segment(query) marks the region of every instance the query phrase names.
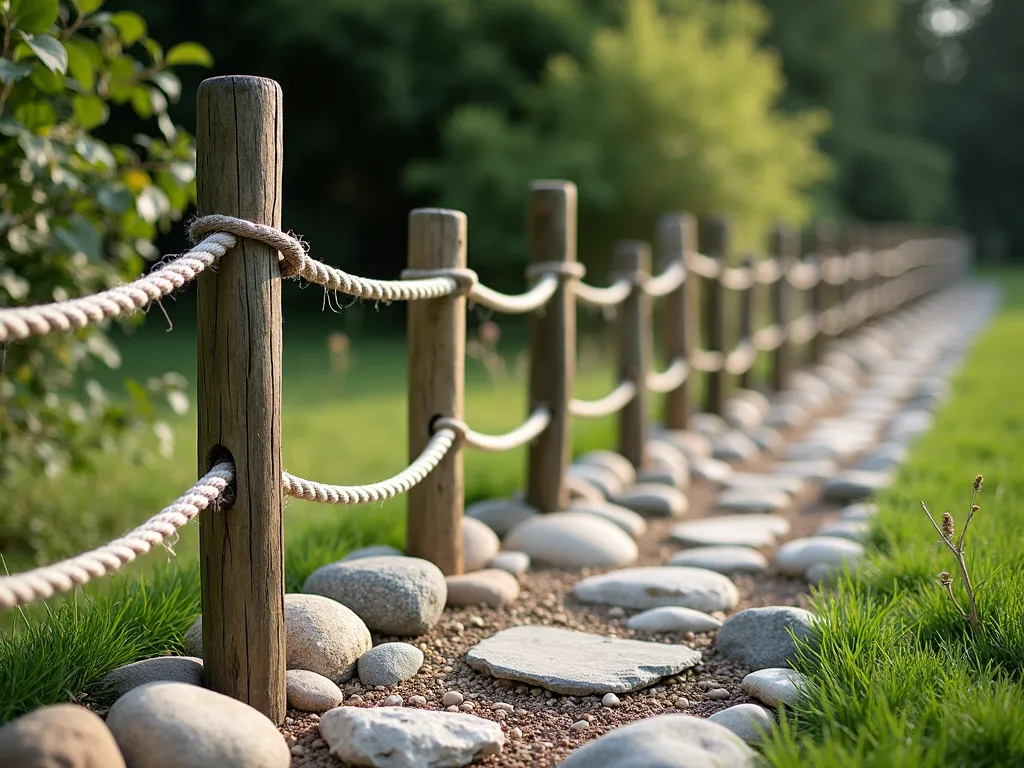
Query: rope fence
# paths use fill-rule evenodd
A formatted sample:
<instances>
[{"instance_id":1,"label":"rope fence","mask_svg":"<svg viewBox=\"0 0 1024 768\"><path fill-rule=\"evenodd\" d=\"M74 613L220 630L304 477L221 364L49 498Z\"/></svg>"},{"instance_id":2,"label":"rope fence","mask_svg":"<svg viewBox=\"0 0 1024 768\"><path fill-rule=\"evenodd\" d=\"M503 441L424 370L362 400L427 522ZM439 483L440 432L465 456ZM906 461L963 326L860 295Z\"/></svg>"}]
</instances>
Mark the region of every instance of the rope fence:
<instances>
[{"instance_id":1,"label":"rope fence","mask_svg":"<svg viewBox=\"0 0 1024 768\"><path fill-rule=\"evenodd\" d=\"M711 219L704 248L698 248L697 220L688 214L667 213L658 224L658 272L651 274L651 246L634 240L620 244L608 286L583 283L587 270L576 261L577 190L570 181L537 181L528 194L529 289L510 295L484 285L466 263L466 215L443 209L418 209L409 215L409 266L396 281L359 277L311 258L301 239L280 230L279 192L280 88L260 78L213 78L199 88L200 211L218 211L198 217L188 228L193 247L131 283L89 296L36 306L0 308L0 344L75 330L134 313L196 281L199 295L199 454L219 458L193 488L144 524L98 549L54 564L0 579L0 609L51 598L113 572L172 537L177 529L198 517L202 526L204 656L211 688L248 702L279 723L284 717L284 672L269 660L283 645L282 517L284 497L335 505L375 504L409 493L407 553L430 560L449 576L462 571L463 448L492 452L528 449L526 502L543 513L566 508L572 420L619 417L619 452L641 469L648 432L646 407L651 393L665 397L664 427L680 431L699 410L722 415L730 389L750 386L762 354L771 355L770 388L780 391L800 364L823 362L826 338L838 337L950 283L967 268L967 243L957 233L887 229L841 254L828 227L817 227L804 257L795 231L782 225L773 234L770 255L733 267L728 220ZM281 465L281 278L298 279L369 302L409 302L409 464L392 477L372 484L343 486L308 480L284 471ZM529 406L524 422L507 433L492 436L472 430L463 415L466 310L474 304L505 314L531 315ZM591 401L574 397L577 305L615 310L619 340L618 382L606 396ZM240 174L215 173L220 156L236 157ZM706 377L703 410L692 400L695 374ZM657 371L652 344L659 335L664 369ZM239 144L239 124L258 139ZM271 435L267 441L249 441L250 433Z\"/></svg>"}]
</instances>

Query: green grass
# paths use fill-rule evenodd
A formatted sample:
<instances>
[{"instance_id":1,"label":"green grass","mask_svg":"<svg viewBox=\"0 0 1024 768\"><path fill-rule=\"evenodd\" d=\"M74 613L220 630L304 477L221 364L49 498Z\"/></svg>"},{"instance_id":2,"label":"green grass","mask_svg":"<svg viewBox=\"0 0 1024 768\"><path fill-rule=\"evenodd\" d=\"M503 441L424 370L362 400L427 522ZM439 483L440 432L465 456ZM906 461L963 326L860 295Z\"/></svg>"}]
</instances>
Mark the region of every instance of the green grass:
<instances>
[{"instance_id":1,"label":"green grass","mask_svg":"<svg viewBox=\"0 0 1024 768\"><path fill-rule=\"evenodd\" d=\"M878 498L880 512L871 534L869 567L839 585L834 593L817 594L816 609L825 619L812 642L805 645L795 666L809 677L808 695L795 712L788 713L784 730L765 747L765 756L775 768L910 765L921 768L1024 766L1024 439L1024 399L1018 394L1024 367L1024 275L1000 275L1004 293L1004 309L975 344L953 382L953 395L939 411L933 429L916 444L893 486ZM980 472L986 480L968 538L968 563L978 594L981 630L973 633L939 585L936 575L943 570L957 573L952 555L941 543L919 504L924 500L935 515L949 509L960 526L970 504L972 480ZM966 604L962 588L957 599Z\"/></svg>"}]
</instances>

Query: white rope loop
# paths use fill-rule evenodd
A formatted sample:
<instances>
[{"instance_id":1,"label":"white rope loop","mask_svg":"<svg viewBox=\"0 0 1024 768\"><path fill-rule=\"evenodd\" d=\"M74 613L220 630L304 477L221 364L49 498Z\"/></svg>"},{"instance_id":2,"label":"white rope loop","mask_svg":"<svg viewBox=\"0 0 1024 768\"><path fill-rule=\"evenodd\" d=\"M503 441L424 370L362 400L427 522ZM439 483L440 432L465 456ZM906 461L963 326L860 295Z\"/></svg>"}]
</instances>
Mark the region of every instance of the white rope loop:
<instances>
[{"instance_id":1,"label":"white rope loop","mask_svg":"<svg viewBox=\"0 0 1024 768\"><path fill-rule=\"evenodd\" d=\"M470 300L492 310L506 314L523 314L535 311L546 305L556 292L560 284L559 276L554 274L547 274L542 276L534 286L524 293L513 295L501 293L482 284L475 284L469 294Z\"/></svg>"},{"instance_id":2,"label":"white rope loop","mask_svg":"<svg viewBox=\"0 0 1024 768\"><path fill-rule=\"evenodd\" d=\"M176 531L220 499L235 476L233 464L221 463L214 467L181 497L137 528L99 548L53 564L10 576L0 576L0 610L47 599L55 594L66 592L119 569L174 535Z\"/></svg>"},{"instance_id":3,"label":"white rope loop","mask_svg":"<svg viewBox=\"0 0 1024 768\"><path fill-rule=\"evenodd\" d=\"M755 267L755 278L758 283L764 285L770 285L779 281L784 275L784 271L781 262L778 258L771 258L759 261Z\"/></svg>"},{"instance_id":4,"label":"white rope loop","mask_svg":"<svg viewBox=\"0 0 1024 768\"><path fill-rule=\"evenodd\" d=\"M632 290L632 281L626 278L621 278L606 287L597 287L589 285L581 281L576 283L575 288L576 296L579 302L589 306L601 308L611 308L620 304L628 298Z\"/></svg>"},{"instance_id":5,"label":"white rope loop","mask_svg":"<svg viewBox=\"0 0 1024 768\"><path fill-rule=\"evenodd\" d=\"M736 268L724 267L721 272L720 281L725 288L736 291L743 291L747 290L753 286L756 280L756 274L754 269L750 267L742 267Z\"/></svg>"},{"instance_id":6,"label":"white rope loop","mask_svg":"<svg viewBox=\"0 0 1024 768\"><path fill-rule=\"evenodd\" d=\"M693 369L703 373L714 373L722 370L725 363L725 357L723 353L719 351L714 351L699 349L693 351L691 358L691 365Z\"/></svg>"},{"instance_id":7,"label":"white rope loop","mask_svg":"<svg viewBox=\"0 0 1024 768\"><path fill-rule=\"evenodd\" d=\"M681 358L674 358L663 372L651 372L647 375L646 382L647 389L658 394L666 394L674 391L684 384L690 372L690 368L686 361Z\"/></svg>"},{"instance_id":8,"label":"white rope loop","mask_svg":"<svg viewBox=\"0 0 1024 768\"><path fill-rule=\"evenodd\" d=\"M571 415L582 418L601 418L615 414L627 405L635 397L637 389L635 383L631 381L623 381L618 384L612 392L600 399L592 401L581 400L575 398L570 401L569 408Z\"/></svg>"},{"instance_id":9,"label":"white rope loop","mask_svg":"<svg viewBox=\"0 0 1024 768\"><path fill-rule=\"evenodd\" d=\"M789 325L789 338L795 344L800 345L808 342L817 335L819 325L818 320L814 312L809 312L801 317L793 321Z\"/></svg>"},{"instance_id":10,"label":"white rope loop","mask_svg":"<svg viewBox=\"0 0 1024 768\"><path fill-rule=\"evenodd\" d=\"M766 352L776 350L785 342L787 335L787 329L777 324L775 324L758 330L754 335L753 340L753 344L758 351Z\"/></svg>"},{"instance_id":11,"label":"white rope loop","mask_svg":"<svg viewBox=\"0 0 1024 768\"><path fill-rule=\"evenodd\" d=\"M686 267L681 261L677 261L666 268L659 274L646 280L643 284L643 291L652 298L658 298L666 296L675 291L684 284L686 276Z\"/></svg>"},{"instance_id":12,"label":"white rope loop","mask_svg":"<svg viewBox=\"0 0 1024 768\"><path fill-rule=\"evenodd\" d=\"M712 280L717 279L721 276L723 269L723 265L718 259L701 254L698 252L688 252L685 256L685 262L688 269L699 276L706 279Z\"/></svg>"},{"instance_id":13,"label":"white rope loop","mask_svg":"<svg viewBox=\"0 0 1024 768\"><path fill-rule=\"evenodd\" d=\"M440 418L435 422L434 429L455 431L460 441L470 448L485 452L502 452L515 449L528 444L538 437L550 425L551 415L549 409L542 407L533 411L523 424L511 431L500 435L487 435L474 431L463 421L447 417Z\"/></svg>"},{"instance_id":14,"label":"white rope loop","mask_svg":"<svg viewBox=\"0 0 1024 768\"><path fill-rule=\"evenodd\" d=\"M731 375L740 375L746 373L752 368L758 357L758 350L750 341L743 341L725 357L724 370Z\"/></svg>"},{"instance_id":15,"label":"white rope loop","mask_svg":"<svg viewBox=\"0 0 1024 768\"><path fill-rule=\"evenodd\" d=\"M226 233L217 233L206 237L189 251L170 260L150 274L142 276L130 283L92 295L53 303L24 307L0 308L0 343L60 332L75 330L110 319L128 316L135 313L193 281L205 270L213 266L236 242L236 237Z\"/></svg>"},{"instance_id":16,"label":"white rope loop","mask_svg":"<svg viewBox=\"0 0 1024 768\"><path fill-rule=\"evenodd\" d=\"M791 285L798 290L809 290L817 286L821 279L821 271L816 263L810 262L794 262L786 272L786 278Z\"/></svg>"},{"instance_id":17,"label":"white rope loop","mask_svg":"<svg viewBox=\"0 0 1024 768\"><path fill-rule=\"evenodd\" d=\"M456 442L458 438L456 431L449 428L442 428L434 433L421 453L410 465L392 477L374 484L354 486L338 486L319 483L298 477L287 472L283 474L283 487L285 494L293 498L322 503L345 505L354 505L385 501L404 493L421 482L434 470Z\"/></svg>"}]
</instances>

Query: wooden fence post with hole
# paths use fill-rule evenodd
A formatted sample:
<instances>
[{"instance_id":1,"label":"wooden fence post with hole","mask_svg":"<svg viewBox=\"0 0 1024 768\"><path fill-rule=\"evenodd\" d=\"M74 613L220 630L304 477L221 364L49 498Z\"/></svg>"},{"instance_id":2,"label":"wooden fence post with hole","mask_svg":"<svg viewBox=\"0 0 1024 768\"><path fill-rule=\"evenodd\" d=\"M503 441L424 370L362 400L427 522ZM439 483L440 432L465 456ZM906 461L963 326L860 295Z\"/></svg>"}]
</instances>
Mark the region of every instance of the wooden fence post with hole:
<instances>
[{"instance_id":1,"label":"wooden fence post with hole","mask_svg":"<svg viewBox=\"0 0 1024 768\"><path fill-rule=\"evenodd\" d=\"M834 250L834 229L830 220L817 221L813 234L813 244L815 257L820 271L820 278L815 286L811 290L811 306L816 315L819 325L810 342L810 357L813 362L819 363L823 360L826 343L826 335L820 325L826 312L830 307L829 297L831 293L829 284L824 280L829 258Z\"/></svg>"},{"instance_id":2,"label":"wooden fence post with hole","mask_svg":"<svg viewBox=\"0 0 1024 768\"><path fill-rule=\"evenodd\" d=\"M740 300L739 337L742 342L753 343L755 319L755 301L758 284L755 278L747 289L741 291ZM753 363L738 376L739 388L748 389L753 378L753 369L758 357L756 354ZM755 259L749 256L743 260L743 267L753 272L755 265Z\"/></svg>"},{"instance_id":3,"label":"wooden fence post with hole","mask_svg":"<svg viewBox=\"0 0 1024 768\"><path fill-rule=\"evenodd\" d=\"M542 512L554 512L566 508L569 500L564 478L571 458L571 421L569 406L574 386L576 353L576 319L574 286L568 277L562 277L560 286L545 307L531 314L529 411L545 405L551 413L550 425L528 446L527 503ZM576 263L577 188L572 182L544 180L531 183L527 225L530 257L534 266L546 263L571 265Z\"/></svg>"},{"instance_id":4,"label":"wooden fence post with hole","mask_svg":"<svg viewBox=\"0 0 1024 768\"><path fill-rule=\"evenodd\" d=\"M796 232L785 224L778 224L773 230L771 238L771 253L780 266L780 277L771 288L773 322L782 332L781 344L773 351L771 384L774 391L779 392L784 390L789 379L792 363L792 346L788 332L788 326L791 318L790 305L792 295L791 288L786 275L795 262L798 254L799 245L797 241Z\"/></svg>"},{"instance_id":5,"label":"wooden fence post with hole","mask_svg":"<svg viewBox=\"0 0 1024 768\"><path fill-rule=\"evenodd\" d=\"M463 420L466 319L466 300L463 294L409 302L407 314L409 361L409 460L414 460L431 440L433 423L439 416ZM463 452L455 446L425 479L409 491L407 518L407 554L434 562L446 576L461 574L463 567L461 527L464 502ZM467 220L460 211L427 208L412 211L409 217L408 267L413 270L429 270L466 267Z\"/></svg>"},{"instance_id":6,"label":"wooden fence post with hole","mask_svg":"<svg viewBox=\"0 0 1024 768\"><path fill-rule=\"evenodd\" d=\"M634 381L636 389L634 397L619 413L619 452L639 470L644 464L649 428L647 417L648 392L645 379L651 368L651 301L643 287L643 281L650 275L651 257L649 244L638 241L626 241L618 244L614 256L614 267L618 277L625 276L631 280L633 287L627 299L623 302L619 322L619 381Z\"/></svg>"},{"instance_id":7,"label":"wooden fence post with hole","mask_svg":"<svg viewBox=\"0 0 1024 768\"><path fill-rule=\"evenodd\" d=\"M669 363L678 358L689 362L692 350L696 347L698 329L697 274L690 272L686 276L681 286L664 299L662 344L664 359ZM659 271L663 271L677 262L685 264L686 252L696 252L696 218L690 213L669 213L661 217L658 228ZM690 413L692 398L692 371L681 386L667 394L665 402L665 427L670 430L685 430Z\"/></svg>"},{"instance_id":8,"label":"wooden fence post with hole","mask_svg":"<svg viewBox=\"0 0 1024 768\"><path fill-rule=\"evenodd\" d=\"M280 725L286 713L282 502L281 367L281 282L277 251L265 244L239 238L239 243L197 281L198 396L197 401L199 475L205 474L214 463L229 457L235 465L234 499L229 507L209 510L200 516L200 536L204 685L252 706ZM217 77L202 82L197 97L197 185L199 213L228 215L277 228L281 223L282 92L277 82L255 77Z\"/></svg>"},{"instance_id":9,"label":"wooden fence post with hole","mask_svg":"<svg viewBox=\"0 0 1024 768\"><path fill-rule=\"evenodd\" d=\"M721 278L704 280L704 320L707 330L709 351L721 353L723 360L722 369L708 373L706 378L705 411L723 416L727 393L727 375L724 369L724 360L726 353L725 290ZM708 255L716 259L723 268L728 265L729 241L729 227L727 219L721 214L710 219L707 223L707 247Z\"/></svg>"}]
</instances>

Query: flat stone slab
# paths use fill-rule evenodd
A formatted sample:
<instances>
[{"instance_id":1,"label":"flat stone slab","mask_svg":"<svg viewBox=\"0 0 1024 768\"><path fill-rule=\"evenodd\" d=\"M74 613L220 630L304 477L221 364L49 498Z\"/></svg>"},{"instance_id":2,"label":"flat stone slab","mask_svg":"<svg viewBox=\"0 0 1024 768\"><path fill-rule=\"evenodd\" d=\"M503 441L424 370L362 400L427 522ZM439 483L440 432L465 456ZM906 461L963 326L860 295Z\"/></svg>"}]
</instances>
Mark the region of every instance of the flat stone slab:
<instances>
[{"instance_id":1,"label":"flat stone slab","mask_svg":"<svg viewBox=\"0 0 1024 768\"><path fill-rule=\"evenodd\" d=\"M779 570L788 575L799 575L804 573L809 567L818 563L839 564L845 562L854 562L864 555L864 547L859 543L841 538L825 536L816 536L789 541L783 544L775 554L774 563Z\"/></svg>"},{"instance_id":2,"label":"flat stone slab","mask_svg":"<svg viewBox=\"0 0 1024 768\"><path fill-rule=\"evenodd\" d=\"M639 513L654 517L682 517L689 509L688 499L682 492L676 488L665 485L648 483L638 483L613 496L612 500L617 504Z\"/></svg>"},{"instance_id":3,"label":"flat stone slab","mask_svg":"<svg viewBox=\"0 0 1024 768\"><path fill-rule=\"evenodd\" d=\"M818 531L817 536L828 536L849 539L853 541L862 542L866 536L869 529L869 522L865 520L842 520L840 519L822 526Z\"/></svg>"},{"instance_id":4,"label":"flat stone slab","mask_svg":"<svg viewBox=\"0 0 1024 768\"><path fill-rule=\"evenodd\" d=\"M725 574L737 572L756 573L764 571L769 564L764 555L750 547L733 546L713 546L689 549L678 553L669 560L667 566L687 566L710 570Z\"/></svg>"},{"instance_id":5,"label":"flat stone slab","mask_svg":"<svg viewBox=\"0 0 1024 768\"><path fill-rule=\"evenodd\" d=\"M609 693L628 693L648 686L667 676L677 674L696 665L702 658L699 652L681 645L612 638L560 628L532 626L521 626L503 630L471 647L465 655L465 662L474 669L501 679L513 680L544 688L560 694L580 696Z\"/></svg>"},{"instance_id":6,"label":"flat stone slab","mask_svg":"<svg viewBox=\"0 0 1024 768\"><path fill-rule=\"evenodd\" d=\"M671 538L688 545L699 546L733 545L752 547L770 546L781 536L788 534L791 528L790 523L784 518L775 515L761 514L735 514L692 521L674 526L670 534Z\"/></svg>"},{"instance_id":7,"label":"flat stone slab","mask_svg":"<svg viewBox=\"0 0 1024 768\"><path fill-rule=\"evenodd\" d=\"M615 728L572 753L558 768L754 768L758 763L757 754L738 736L723 726L703 718L680 714L662 714Z\"/></svg>"},{"instance_id":8,"label":"flat stone slab","mask_svg":"<svg viewBox=\"0 0 1024 768\"><path fill-rule=\"evenodd\" d=\"M801 685L804 681L804 676L800 673L788 668L766 668L751 673L744 677L740 685L742 691L772 708L776 708L780 702L790 707L796 704L799 698Z\"/></svg>"},{"instance_id":9,"label":"flat stone slab","mask_svg":"<svg viewBox=\"0 0 1024 768\"><path fill-rule=\"evenodd\" d=\"M622 566L634 562L638 556L637 545L631 537L617 525L588 512L568 511L539 515L529 519L514 528L506 538L504 544L507 548L525 552L534 564L541 563L562 568L605 567Z\"/></svg>"},{"instance_id":10,"label":"flat stone slab","mask_svg":"<svg viewBox=\"0 0 1024 768\"><path fill-rule=\"evenodd\" d=\"M679 606L704 611L730 610L738 603L739 595L736 586L725 576L710 570L680 566L655 566L624 569L590 577L578 582L573 589L574 595L583 602L605 604L634 609L644 609L668 606Z\"/></svg>"},{"instance_id":11,"label":"flat stone slab","mask_svg":"<svg viewBox=\"0 0 1024 768\"><path fill-rule=\"evenodd\" d=\"M806 484L803 478L794 474L781 474L777 473L763 474L744 472L734 472L726 482L726 489L761 490L767 490L780 491L791 496L798 494L805 488Z\"/></svg>"},{"instance_id":12,"label":"flat stone slab","mask_svg":"<svg viewBox=\"0 0 1024 768\"><path fill-rule=\"evenodd\" d=\"M654 633L682 633L687 632L702 633L712 631L722 626L722 622L707 613L689 608L674 606L668 606L646 610L631 617L626 623L626 628Z\"/></svg>"},{"instance_id":13,"label":"flat stone slab","mask_svg":"<svg viewBox=\"0 0 1024 768\"><path fill-rule=\"evenodd\" d=\"M788 461L777 463L773 469L776 476L794 476L809 482L819 482L826 481L835 475L838 470L837 464L832 459L820 459L816 460L796 461Z\"/></svg>"},{"instance_id":14,"label":"flat stone slab","mask_svg":"<svg viewBox=\"0 0 1024 768\"><path fill-rule=\"evenodd\" d=\"M742 610L730 617L717 632L715 640L716 650L725 657L755 669L778 667L791 663L795 657L796 645L794 638L802 640L811 635L814 614L804 609L788 606L768 606Z\"/></svg>"},{"instance_id":15,"label":"flat stone slab","mask_svg":"<svg viewBox=\"0 0 1024 768\"><path fill-rule=\"evenodd\" d=\"M847 503L865 499L889 486L894 478L891 471L875 472L860 470L845 470L835 476L827 482L823 491L823 495L826 501L842 503Z\"/></svg>"},{"instance_id":16,"label":"flat stone slab","mask_svg":"<svg viewBox=\"0 0 1024 768\"><path fill-rule=\"evenodd\" d=\"M731 476L733 472L732 467L725 462L712 458L706 458L691 463L691 474L693 478L707 481L721 485L725 484Z\"/></svg>"},{"instance_id":17,"label":"flat stone slab","mask_svg":"<svg viewBox=\"0 0 1024 768\"><path fill-rule=\"evenodd\" d=\"M720 492L716 500L716 508L725 511L743 513L774 513L789 507L792 500L788 493L780 490L751 488L729 488Z\"/></svg>"}]
</instances>

